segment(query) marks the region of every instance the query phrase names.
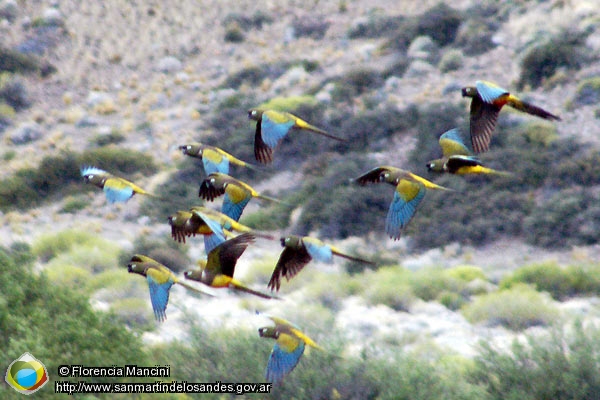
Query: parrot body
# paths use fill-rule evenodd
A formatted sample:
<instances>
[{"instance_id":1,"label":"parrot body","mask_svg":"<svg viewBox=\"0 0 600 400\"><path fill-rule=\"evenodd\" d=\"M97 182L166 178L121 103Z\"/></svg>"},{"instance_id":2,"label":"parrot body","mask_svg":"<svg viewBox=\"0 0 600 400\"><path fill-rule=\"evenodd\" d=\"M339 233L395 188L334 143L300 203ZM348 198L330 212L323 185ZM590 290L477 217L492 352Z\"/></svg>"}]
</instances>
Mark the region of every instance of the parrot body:
<instances>
[{"instance_id":1,"label":"parrot body","mask_svg":"<svg viewBox=\"0 0 600 400\"><path fill-rule=\"evenodd\" d=\"M192 208L188 211L179 211L168 218L171 228L171 234L174 240L185 243L185 238L199 234L204 235L205 245L205 250L207 254L219 244L225 242L227 236L231 236L231 230L242 233L251 231L254 235L270 239L274 238L269 235L256 232L250 228L217 211L201 206Z\"/></svg>"},{"instance_id":2,"label":"parrot body","mask_svg":"<svg viewBox=\"0 0 600 400\"><path fill-rule=\"evenodd\" d=\"M401 237L402 231L413 217L417 209L424 197L427 189L444 190L452 190L436 184L408 171L394 167L386 166L382 166L373 169L354 180L361 185L383 182L395 186L394 196L389 208L386 220L386 232L392 239L397 240Z\"/></svg>"},{"instance_id":3,"label":"parrot body","mask_svg":"<svg viewBox=\"0 0 600 400\"><path fill-rule=\"evenodd\" d=\"M506 90L492 83L484 81L476 81L475 87L462 87L462 96L472 98L470 108L470 134L474 152L479 153L487 151L491 140L491 136L496 125L498 116L503 106L507 105L520 111L549 120L561 120L559 117L541 108L523 101Z\"/></svg>"},{"instance_id":4,"label":"parrot body","mask_svg":"<svg viewBox=\"0 0 600 400\"><path fill-rule=\"evenodd\" d=\"M200 184L199 197L212 202L217 196L224 195L221 212L236 221L238 221L244 209L251 199L254 197L279 203L279 200L260 194L247 184L226 174L220 173L212 173Z\"/></svg>"},{"instance_id":5,"label":"parrot body","mask_svg":"<svg viewBox=\"0 0 600 400\"><path fill-rule=\"evenodd\" d=\"M148 283L151 301L155 317L159 322L163 322L166 318L166 309L169 298L169 292L172 285L176 283L199 293L207 294L179 280L175 274L166 266L151 258L140 254L135 254L128 263L128 272L138 274L146 277Z\"/></svg>"},{"instance_id":6,"label":"parrot body","mask_svg":"<svg viewBox=\"0 0 600 400\"><path fill-rule=\"evenodd\" d=\"M253 169L256 167L239 159L221 149L220 148L200 143L191 143L193 144L182 145L178 147L184 154L189 156L202 159L203 166L206 174L207 175L218 172L220 173L229 174L230 164L232 164Z\"/></svg>"},{"instance_id":7,"label":"parrot body","mask_svg":"<svg viewBox=\"0 0 600 400\"><path fill-rule=\"evenodd\" d=\"M109 203L124 202L128 201L133 195L138 194L156 197L133 183L123 178L111 174L101 169L90 166L81 167L81 174L86 184L92 184L100 188L104 191L106 198Z\"/></svg>"},{"instance_id":8,"label":"parrot body","mask_svg":"<svg viewBox=\"0 0 600 400\"><path fill-rule=\"evenodd\" d=\"M472 155L460 136L458 129L452 129L442 134L439 139L439 143L442 149L442 158L430 161L427 164L428 171L444 173L445 172L458 175L475 174L484 174L509 175L509 173L498 171L484 166L478 158Z\"/></svg>"},{"instance_id":9,"label":"parrot body","mask_svg":"<svg viewBox=\"0 0 600 400\"><path fill-rule=\"evenodd\" d=\"M258 330L259 336L265 338L275 339L276 341L269 358L265 373L266 380L276 384L281 383L284 378L295 368L304 352L306 345L324 351L324 349L317 344L309 337L305 334L295 325L282 318L272 316L268 316L275 324L275 326L263 327Z\"/></svg>"},{"instance_id":10,"label":"parrot body","mask_svg":"<svg viewBox=\"0 0 600 400\"><path fill-rule=\"evenodd\" d=\"M254 236L248 232L243 234L218 245L208 253L207 260L199 260L200 269L185 272L184 275L186 279L198 281L208 286L216 288L229 288L252 294L263 298L270 299L275 297L251 289L245 286L233 278L236 263L249 244L254 241Z\"/></svg>"},{"instance_id":11,"label":"parrot body","mask_svg":"<svg viewBox=\"0 0 600 400\"><path fill-rule=\"evenodd\" d=\"M346 141L344 139L334 136L319 128L310 124L291 113L273 110L267 110L256 108L248 111L248 117L256 122L255 140L254 149L256 161L266 164L273 162L273 152L284 137L289 133L291 129L307 130L339 141Z\"/></svg>"},{"instance_id":12,"label":"parrot body","mask_svg":"<svg viewBox=\"0 0 600 400\"><path fill-rule=\"evenodd\" d=\"M302 237L293 235L281 238L281 244L284 248L269 281L268 286L271 290L280 290L281 278L285 277L288 281L300 272L311 260L331 264L333 260L334 255L354 261L375 265L373 262L344 254L338 249L325 243L318 239L306 236Z\"/></svg>"}]
</instances>

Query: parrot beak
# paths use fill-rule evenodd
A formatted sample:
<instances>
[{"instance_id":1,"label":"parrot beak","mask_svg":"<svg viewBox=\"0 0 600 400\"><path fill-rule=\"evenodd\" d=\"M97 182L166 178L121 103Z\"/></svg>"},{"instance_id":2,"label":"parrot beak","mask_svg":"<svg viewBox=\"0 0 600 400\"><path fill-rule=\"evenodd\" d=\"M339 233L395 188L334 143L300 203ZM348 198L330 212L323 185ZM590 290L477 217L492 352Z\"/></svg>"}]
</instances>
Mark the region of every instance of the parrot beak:
<instances>
[{"instance_id":1,"label":"parrot beak","mask_svg":"<svg viewBox=\"0 0 600 400\"><path fill-rule=\"evenodd\" d=\"M285 237L281 237L280 240L281 246L284 247L285 247L285 242L286 238Z\"/></svg>"},{"instance_id":2,"label":"parrot beak","mask_svg":"<svg viewBox=\"0 0 600 400\"><path fill-rule=\"evenodd\" d=\"M129 273L133 273L133 268L132 264L128 264L127 267Z\"/></svg>"}]
</instances>

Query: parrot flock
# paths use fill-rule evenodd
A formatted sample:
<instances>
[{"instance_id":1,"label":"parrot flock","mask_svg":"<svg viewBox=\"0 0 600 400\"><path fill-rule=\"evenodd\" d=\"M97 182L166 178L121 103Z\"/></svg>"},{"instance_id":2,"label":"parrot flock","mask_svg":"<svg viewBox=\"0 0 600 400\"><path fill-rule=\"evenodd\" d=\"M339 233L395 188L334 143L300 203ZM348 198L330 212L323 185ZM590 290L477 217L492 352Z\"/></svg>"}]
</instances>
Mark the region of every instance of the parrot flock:
<instances>
[{"instance_id":1,"label":"parrot flock","mask_svg":"<svg viewBox=\"0 0 600 400\"><path fill-rule=\"evenodd\" d=\"M230 175L230 165L254 169L259 167L239 159L217 147L200 143L192 143L178 146L184 155L201 159L206 178L200 182L199 197L210 202L223 195L223 200L220 211L204 206L194 206L186 210L178 210L168 217L172 238L185 244L187 238L203 235L207 259L197 261L199 269L184 272L184 279L212 288L226 288L247 293L268 300L281 298L248 287L234 278L235 265L245 251L258 237L268 240L276 240L269 234L257 231L238 222L247 204L254 198L265 201L283 203L277 199L259 193L248 184ZM475 85L462 88L461 96L471 98L470 111L470 147L464 142L458 129L452 129L440 135L441 158L429 161L426 165L429 172L461 175L476 174L488 174L492 176L505 176L511 174L486 167L477 155L488 151L500 111L505 104L520 111L549 120L561 120L558 116L522 100L491 82L477 81ZM411 172L394 166L376 166L350 182L363 186L373 183L387 183L395 188L385 221L385 232L392 240L398 240L420 206L428 190L452 191ZM273 292L278 292L283 278L289 281L313 260L331 265L335 256L362 263L374 265L372 261L349 255L319 239L307 236L287 235L279 240L283 248L267 286ZM279 384L296 367L307 345L320 350L324 350L296 326L282 318L264 314L276 325L258 329L259 337L275 339L265 372L265 380ZM254 149L256 161L262 164L272 163L276 148L289 133L297 131L312 132L337 141L347 140L328 133L288 112L258 108L248 110L248 118L256 122ZM158 322L165 322L170 287L177 283L193 291L211 296L212 294L180 279L166 266L144 255L134 254L127 266L128 272L146 276L153 310ZM103 190L108 203L126 202L136 194L157 197L129 181L93 166L83 166L80 171L85 183L93 184Z\"/></svg>"}]
</instances>

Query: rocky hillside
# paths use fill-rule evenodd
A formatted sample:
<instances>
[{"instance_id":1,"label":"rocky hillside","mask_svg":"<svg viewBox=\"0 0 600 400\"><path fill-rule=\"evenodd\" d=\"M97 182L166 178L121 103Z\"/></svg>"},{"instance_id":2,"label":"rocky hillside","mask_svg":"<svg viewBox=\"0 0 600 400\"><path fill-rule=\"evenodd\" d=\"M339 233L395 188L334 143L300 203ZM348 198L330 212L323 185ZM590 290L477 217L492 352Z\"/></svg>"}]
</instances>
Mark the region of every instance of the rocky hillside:
<instances>
[{"instance_id":1,"label":"rocky hillside","mask_svg":"<svg viewBox=\"0 0 600 400\"><path fill-rule=\"evenodd\" d=\"M385 343L413 348L430 341L470 357L479 338L503 344L525 331L534 334L558 321L568 324L577 315L595 323L599 314L596 286L573 286L563 293L541 284L540 271L528 275L520 270L542 262L561 279L576 273L591 279L598 270L600 219L600 138L600 10L594 1L423 1L338 0L334 1L183 1L167 5L159 1L3 1L0 10L3 59L8 60L0 77L0 116L2 120L2 225L0 235L5 246L25 241L38 253L38 266L59 284L84 287L95 307L114 311L125 323L145 329L148 341L181 338L187 331L186 318L192 315L221 325L226 315L252 327L256 308L316 326L329 323L360 344ZM204 255L199 238L179 247L170 240L166 216L185 206L201 204L197 194L202 165L177 151L180 144L200 141L216 145L247 161L253 161L254 124L246 118L248 108L266 103L288 109L349 142L340 144L297 132L277 149L275 163L258 171L234 170L258 190L288 202L291 208L253 201L241 221L277 236L286 233L311 234L378 263L376 271L338 261L335 267L315 263L281 290L286 300L275 304L222 293L215 299L196 298L174 287L166 324L154 328L145 282L125 273L123 261L134 251L162 249L162 257L182 270ZM481 158L494 167L512 172L512 177L495 179L428 175L424 163L439 156L437 137L449 128L468 129L468 101L461 97L459 89L478 80L490 80L563 118L554 124L510 110L502 110L490 151ZM402 240L394 242L383 234L385 215L391 196L389 188L359 188L348 180L378 165L396 165L456 190L455 194L429 194ZM172 200L172 204L135 197L124 205L109 205L101 192L82 184L78 168L83 162L106 168ZM253 286L264 288L281 249L278 243L260 240L241 258L238 274ZM498 310L505 294L516 301L512 308ZM50 242L65 232L66 247ZM97 279L90 284L83 276L91 271ZM76 249L93 254L93 264ZM101 243L94 246L90 234Z\"/></svg>"}]
</instances>

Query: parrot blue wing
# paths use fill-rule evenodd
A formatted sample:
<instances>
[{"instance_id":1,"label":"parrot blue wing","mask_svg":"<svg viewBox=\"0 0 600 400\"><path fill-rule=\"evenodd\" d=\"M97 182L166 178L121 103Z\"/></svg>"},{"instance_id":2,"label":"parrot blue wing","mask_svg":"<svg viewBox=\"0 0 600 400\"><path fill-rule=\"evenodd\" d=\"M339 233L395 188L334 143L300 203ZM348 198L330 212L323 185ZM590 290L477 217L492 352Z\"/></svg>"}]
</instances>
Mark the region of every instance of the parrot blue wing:
<instances>
[{"instance_id":1,"label":"parrot blue wing","mask_svg":"<svg viewBox=\"0 0 600 400\"><path fill-rule=\"evenodd\" d=\"M107 199L109 203L121 202L125 202L133 196L134 192L133 188L129 186L121 187L114 187L109 184L108 180L104 186L103 190Z\"/></svg>"},{"instance_id":2,"label":"parrot blue wing","mask_svg":"<svg viewBox=\"0 0 600 400\"><path fill-rule=\"evenodd\" d=\"M236 203L234 200L232 200L228 193L226 193L223 200L221 212L238 222L244 209L249 202L253 196L249 196Z\"/></svg>"},{"instance_id":3,"label":"parrot blue wing","mask_svg":"<svg viewBox=\"0 0 600 400\"><path fill-rule=\"evenodd\" d=\"M291 120L284 122L277 122L270 119L266 112L262 115L261 129L261 133L262 139L267 146L272 149L276 148L280 140L282 140L288 133L291 128L295 125L295 121Z\"/></svg>"},{"instance_id":4,"label":"parrot blue wing","mask_svg":"<svg viewBox=\"0 0 600 400\"><path fill-rule=\"evenodd\" d=\"M394 197L388 211L386 222L386 232L392 239L399 239L401 235L402 230L408 223L414 215L418 206L424 197L426 189L421 184L419 189L414 196L407 197L402 195L398 190L394 192Z\"/></svg>"},{"instance_id":5,"label":"parrot blue wing","mask_svg":"<svg viewBox=\"0 0 600 400\"><path fill-rule=\"evenodd\" d=\"M290 351L283 346L279 346L279 342L275 344L270 356L265 373L266 381L274 383L278 383L293 370L298 363L305 349L305 343L299 340L296 348Z\"/></svg>"},{"instance_id":6,"label":"parrot blue wing","mask_svg":"<svg viewBox=\"0 0 600 400\"><path fill-rule=\"evenodd\" d=\"M333 256L332 251L330 246L319 241L311 241L310 238L303 238L303 242L310 256L315 260L320 262L329 263L333 263Z\"/></svg>"},{"instance_id":7,"label":"parrot blue wing","mask_svg":"<svg viewBox=\"0 0 600 400\"><path fill-rule=\"evenodd\" d=\"M479 94L483 101L490 104L500 97L509 93L507 90L489 82L481 81L476 81L476 88Z\"/></svg>"},{"instance_id":8,"label":"parrot blue wing","mask_svg":"<svg viewBox=\"0 0 600 400\"><path fill-rule=\"evenodd\" d=\"M151 276L147 276L147 279L149 287L151 301L155 316L155 317L159 322L163 322L166 318L166 309L169 297L169 291L174 282L170 280L164 283L160 284L155 281Z\"/></svg>"},{"instance_id":9,"label":"parrot blue wing","mask_svg":"<svg viewBox=\"0 0 600 400\"><path fill-rule=\"evenodd\" d=\"M215 233L208 235L204 235L205 252L208 254L209 253L216 247L220 244L226 241L225 237L221 229L220 235L219 235Z\"/></svg>"},{"instance_id":10,"label":"parrot blue wing","mask_svg":"<svg viewBox=\"0 0 600 400\"><path fill-rule=\"evenodd\" d=\"M208 157L203 157L202 161L206 175L210 175L212 173L218 172L226 174L229 174L229 161L226 157L222 157L221 161L218 163L212 160L208 159Z\"/></svg>"}]
</instances>

